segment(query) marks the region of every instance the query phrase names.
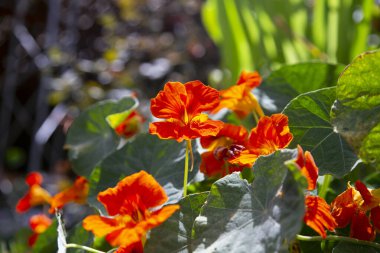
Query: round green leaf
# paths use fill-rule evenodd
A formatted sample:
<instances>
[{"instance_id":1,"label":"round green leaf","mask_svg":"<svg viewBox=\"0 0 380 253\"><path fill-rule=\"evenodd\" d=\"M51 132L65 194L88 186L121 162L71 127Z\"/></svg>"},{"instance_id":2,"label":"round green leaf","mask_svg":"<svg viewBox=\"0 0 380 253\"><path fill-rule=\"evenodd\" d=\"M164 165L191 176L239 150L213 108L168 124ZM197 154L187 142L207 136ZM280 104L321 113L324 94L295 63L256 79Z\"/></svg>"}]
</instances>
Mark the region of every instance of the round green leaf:
<instances>
[{"instance_id":1,"label":"round green leaf","mask_svg":"<svg viewBox=\"0 0 380 253\"><path fill-rule=\"evenodd\" d=\"M112 152L115 151L119 144L120 139L106 121L106 117L113 114L131 110L136 106L135 100L132 98L125 98L118 101L113 100L103 101L90 107L81 114L73 123L68 132L66 146L69 152L68 154L74 170L77 174L88 177L91 173L96 164Z\"/></svg>"},{"instance_id":2,"label":"round green leaf","mask_svg":"<svg viewBox=\"0 0 380 253\"><path fill-rule=\"evenodd\" d=\"M150 134L141 134L132 141L128 143L122 148L116 151L103 160L95 170L90 179L90 195L89 200L91 204L100 207L96 199L96 195L109 187L113 187L124 177L143 170L151 174L164 188L169 198L169 202L176 202L181 198L182 194L185 159L186 142L179 143L174 140L162 140ZM198 168L200 163L200 158L194 146L193 150L195 162L194 163L194 168ZM195 176L197 170L196 169L189 173L189 181Z\"/></svg>"},{"instance_id":3,"label":"round green leaf","mask_svg":"<svg viewBox=\"0 0 380 253\"><path fill-rule=\"evenodd\" d=\"M199 215L202 206L204 205L208 195L208 191L203 193L193 194L187 196L179 201L180 208L181 209L174 214L164 223L151 231L150 236L144 248L145 253L156 252L187 252L187 245L191 245L193 223Z\"/></svg>"},{"instance_id":4,"label":"round green leaf","mask_svg":"<svg viewBox=\"0 0 380 253\"><path fill-rule=\"evenodd\" d=\"M339 178L350 172L354 167L357 162L357 157L351 148L341 136L335 131L330 119L330 109L335 99L335 87L331 87L303 94L292 100L286 107L283 112L289 119L289 127L294 137L290 147L296 147L298 143L306 150L311 152L319 169L319 175L331 174Z\"/></svg>"},{"instance_id":5,"label":"round green leaf","mask_svg":"<svg viewBox=\"0 0 380 253\"><path fill-rule=\"evenodd\" d=\"M215 182L199 217L194 222L194 239L191 248L196 252L279 252L288 248L283 242L292 240L302 227L304 211L304 196L303 192L305 188L304 179L299 182L294 179L299 177L300 171L292 172L285 167L285 162L296 157L296 150L281 150L269 156L261 157L257 160L253 168L255 174L255 178L251 186L246 180L240 178L238 173L231 174Z\"/></svg>"},{"instance_id":6,"label":"round green leaf","mask_svg":"<svg viewBox=\"0 0 380 253\"><path fill-rule=\"evenodd\" d=\"M351 107L355 109L369 109L380 105L380 50L367 52L360 55L349 65L346 68L339 78L337 88L337 98L343 105Z\"/></svg>"},{"instance_id":7,"label":"round green leaf","mask_svg":"<svg viewBox=\"0 0 380 253\"><path fill-rule=\"evenodd\" d=\"M336 85L340 73L343 69L344 65L338 65L323 63L318 63L302 63L285 66L271 73L269 77L265 79L258 89L260 90L259 98L260 102L264 108L271 112L279 112L288 104L290 100L303 93L319 89Z\"/></svg>"}]
</instances>

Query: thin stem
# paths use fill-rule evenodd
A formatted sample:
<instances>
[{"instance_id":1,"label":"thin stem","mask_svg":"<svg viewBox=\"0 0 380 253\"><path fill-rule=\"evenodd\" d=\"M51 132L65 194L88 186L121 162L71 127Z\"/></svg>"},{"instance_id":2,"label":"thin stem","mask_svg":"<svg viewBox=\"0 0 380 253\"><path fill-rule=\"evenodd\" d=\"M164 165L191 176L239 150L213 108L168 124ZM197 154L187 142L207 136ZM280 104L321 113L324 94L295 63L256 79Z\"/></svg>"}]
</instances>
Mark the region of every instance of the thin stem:
<instances>
[{"instance_id":1,"label":"thin stem","mask_svg":"<svg viewBox=\"0 0 380 253\"><path fill-rule=\"evenodd\" d=\"M319 193L318 195L322 198L325 198L330 184L333 179L333 176L331 175L326 174L325 176L324 174L324 177L322 185L320 188Z\"/></svg>"},{"instance_id":2,"label":"thin stem","mask_svg":"<svg viewBox=\"0 0 380 253\"><path fill-rule=\"evenodd\" d=\"M107 252L97 250L86 246L76 244L72 243L68 244L66 244L65 247L68 248L76 248L85 250L89 252L98 253L105 253Z\"/></svg>"},{"instance_id":3,"label":"thin stem","mask_svg":"<svg viewBox=\"0 0 380 253\"><path fill-rule=\"evenodd\" d=\"M191 163L190 172L192 172L194 167L194 156L192 148L191 140L188 140L187 143L188 146L190 151L190 155Z\"/></svg>"},{"instance_id":4,"label":"thin stem","mask_svg":"<svg viewBox=\"0 0 380 253\"><path fill-rule=\"evenodd\" d=\"M188 179L189 163L189 144L190 140L187 140L186 146L185 163L184 175L183 190L183 196L186 197L187 193L187 183ZM191 146L191 143L190 144Z\"/></svg>"},{"instance_id":5,"label":"thin stem","mask_svg":"<svg viewBox=\"0 0 380 253\"><path fill-rule=\"evenodd\" d=\"M368 241L359 240L357 239L343 236L329 235L324 238L320 236L312 236L296 235L296 239L303 241L310 241L308 242L317 241L321 241L325 240L332 241L341 241L348 242L356 244L370 246L375 248L380 249L380 244L374 242Z\"/></svg>"}]
</instances>

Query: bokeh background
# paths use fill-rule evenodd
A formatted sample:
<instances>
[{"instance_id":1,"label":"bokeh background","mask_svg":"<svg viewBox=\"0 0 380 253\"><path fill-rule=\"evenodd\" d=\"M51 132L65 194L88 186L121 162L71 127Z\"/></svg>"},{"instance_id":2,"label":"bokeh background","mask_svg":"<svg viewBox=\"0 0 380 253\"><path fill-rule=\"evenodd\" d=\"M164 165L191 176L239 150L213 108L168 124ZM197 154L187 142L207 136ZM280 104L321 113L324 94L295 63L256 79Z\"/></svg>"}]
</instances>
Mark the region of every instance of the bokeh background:
<instances>
[{"instance_id":1,"label":"bokeh background","mask_svg":"<svg viewBox=\"0 0 380 253\"><path fill-rule=\"evenodd\" d=\"M366 50L378 48L380 44L380 0L180 0L176 1L166 0L0 0L0 213L0 241L9 241L20 227L25 226L27 220L14 213L15 204L25 191L24 179L27 172L40 171L44 173L48 187L56 189L57 182L64 185L64 181L74 177L64 149L65 135L72 121L83 109L100 100L135 94L140 99L142 110L149 107L149 98L154 97L168 80L184 82L197 79L218 88L226 87L234 83L241 70L259 70L264 77L272 70L284 64L294 64L307 61L318 61L347 64L355 57Z\"/></svg>"}]
</instances>

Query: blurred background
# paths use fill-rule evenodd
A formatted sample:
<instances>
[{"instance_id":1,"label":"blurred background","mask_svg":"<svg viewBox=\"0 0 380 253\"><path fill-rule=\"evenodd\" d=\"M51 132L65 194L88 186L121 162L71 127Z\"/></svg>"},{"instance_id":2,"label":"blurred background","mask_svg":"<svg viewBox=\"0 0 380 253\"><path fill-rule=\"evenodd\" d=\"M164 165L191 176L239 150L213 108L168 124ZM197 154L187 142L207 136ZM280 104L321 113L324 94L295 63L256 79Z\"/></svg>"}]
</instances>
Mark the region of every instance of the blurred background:
<instances>
[{"instance_id":1,"label":"blurred background","mask_svg":"<svg viewBox=\"0 0 380 253\"><path fill-rule=\"evenodd\" d=\"M380 44L380 0L181 0L177 1L163 0L0 0L0 222L0 239L9 240L25 221L13 213L15 202L25 193L26 187L24 180L26 173L32 171L44 172L48 187L60 179L73 177L64 148L66 132L72 121L83 109L100 100L135 94L141 101L142 108L149 106L149 98L154 97L167 80L184 82L197 79L218 88L225 88L234 83L241 70L258 70L264 76L281 65L309 61L318 61L347 64L363 51L378 48Z\"/></svg>"}]
</instances>

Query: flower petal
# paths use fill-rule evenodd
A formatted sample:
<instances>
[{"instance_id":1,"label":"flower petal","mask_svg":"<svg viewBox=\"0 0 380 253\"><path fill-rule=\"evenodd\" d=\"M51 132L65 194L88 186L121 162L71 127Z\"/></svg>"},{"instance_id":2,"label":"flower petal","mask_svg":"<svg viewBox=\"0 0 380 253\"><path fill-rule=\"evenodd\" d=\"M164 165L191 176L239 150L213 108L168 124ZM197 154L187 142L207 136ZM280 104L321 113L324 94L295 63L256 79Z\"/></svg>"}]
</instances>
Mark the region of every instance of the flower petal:
<instances>
[{"instance_id":1,"label":"flower petal","mask_svg":"<svg viewBox=\"0 0 380 253\"><path fill-rule=\"evenodd\" d=\"M330 212L330 207L323 198L317 196L313 196L307 195L305 199L306 208L306 212L304 218L305 223L319 234L324 238L327 236L325 230L334 231L337 224L334 219Z\"/></svg>"},{"instance_id":2,"label":"flower petal","mask_svg":"<svg viewBox=\"0 0 380 253\"><path fill-rule=\"evenodd\" d=\"M346 226L350 223L355 212L357 208L357 205L355 204L353 196L354 196L354 192L355 190L351 187L348 188L348 189L336 197L334 201L331 204L331 212L337 223L337 228L342 228Z\"/></svg>"},{"instance_id":3,"label":"flower petal","mask_svg":"<svg viewBox=\"0 0 380 253\"><path fill-rule=\"evenodd\" d=\"M26 183L30 186L37 184L35 185L41 185L43 181L43 178L41 174L37 172L32 172L28 174L26 178Z\"/></svg>"},{"instance_id":4,"label":"flower petal","mask_svg":"<svg viewBox=\"0 0 380 253\"><path fill-rule=\"evenodd\" d=\"M251 167L252 167L254 163L257 159L259 157L257 154L251 153L250 154L249 150L243 150L240 154L233 158L229 160L230 163L235 164L239 164L240 166Z\"/></svg>"},{"instance_id":5,"label":"flower petal","mask_svg":"<svg viewBox=\"0 0 380 253\"><path fill-rule=\"evenodd\" d=\"M34 232L39 234L44 232L52 223L52 221L50 218L43 214L36 214L38 215L33 215L29 220L29 224L31 228L33 231Z\"/></svg>"},{"instance_id":6,"label":"flower petal","mask_svg":"<svg viewBox=\"0 0 380 253\"><path fill-rule=\"evenodd\" d=\"M110 215L114 215L119 214L123 206L126 202L133 201L136 196L140 200L142 200L144 204L144 208L150 208L162 205L167 201L167 196L164 190L158 182L150 175L144 171L139 172L126 177L122 180L114 187L106 190L98 194L98 200L105 206L107 210Z\"/></svg>"},{"instance_id":7,"label":"flower petal","mask_svg":"<svg viewBox=\"0 0 380 253\"><path fill-rule=\"evenodd\" d=\"M163 91L160 91L156 97L151 100L151 112L155 117L159 118L170 119L168 118L182 119L185 112L185 108L187 100L187 94L185 86L179 82L169 82L165 84Z\"/></svg>"},{"instance_id":8,"label":"flower petal","mask_svg":"<svg viewBox=\"0 0 380 253\"><path fill-rule=\"evenodd\" d=\"M262 78L258 72L254 71L255 72L245 71L243 70L241 73L237 82L237 86L238 85L244 84L250 87L251 89L257 87L261 84L262 80Z\"/></svg>"},{"instance_id":9,"label":"flower petal","mask_svg":"<svg viewBox=\"0 0 380 253\"><path fill-rule=\"evenodd\" d=\"M296 160L296 164L300 167L302 175L303 174L306 178L308 183L308 188L306 189L310 191L315 189L316 188L316 184L318 177L318 167L317 167L311 154L309 151L306 151L304 155L302 148L298 144L298 156Z\"/></svg>"},{"instance_id":10,"label":"flower petal","mask_svg":"<svg viewBox=\"0 0 380 253\"><path fill-rule=\"evenodd\" d=\"M238 144L243 144L247 141L248 134L247 130L242 126L238 126L226 123L224 123L222 128L215 137L213 136L202 137L200 140L202 147L211 150L215 149L217 147L223 146L225 147L233 143Z\"/></svg>"},{"instance_id":11,"label":"flower petal","mask_svg":"<svg viewBox=\"0 0 380 253\"><path fill-rule=\"evenodd\" d=\"M26 195L19 200L16 206L16 211L20 213L25 212L31 208L31 207L43 204L49 204L51 201L51 197L49 193L39 185L37 184L33 184L30 188Z\"/></svg>"},{"instance_id":12,"label":"flower petal","mask_svg":"<svg viewBox=\"0 0 380 253\"><path fill-rule=\"evenodd\" d=\"M185 83L185 86L187 94L187 98L186 109L189 116L191 118L200 113L212 110L218 106L220 101L219 98L220 96L219 91L211 87L204 85L201 81L195 80L197 81L193 81Z\"/></svg>"},{"instance_id":13,"label":"flower petal","mask_svg":"<svg viewBox=\"0 0 380 253\"><path fill-rule=\"evenodd\" d=\"M92 231L94 235L98 237L102 237L108 234L119 230L124 228L123 224L118 222L118 220L113 218L104 217L97 215L91 215L86 217L83 221L83 228L89 231Z\"/></svg>"},{"instance_id":14,"label":"flower petal","mask_svg":"<svg viewBox=\"0 0 380 253\"><path fill-rule=\"evenodd\" d=\"M189 133L191 133L187 135L193 136L193 133L198 133L197 137L206 136L216 136L223 127L224 123L222 121L210 120L209 120L207 115L205 114L201 114L196 116L191 120L190 124L190 128L188 132Z\"/></svg>"},{"instance_id":15,"label":"flower petal","mask_svg":"<svg viewBox=\"0 0 380 253\"><path fill-rule=\"evenodd\" d=\"M50 213L54 213L56 208L60 209L66 204L70 202L74 202L79 204L83 204L86 201L89 189L89 186L87 181L86 178L82 177L78 177L74 183L73 186L57 194L53 197L51 202L51 206L49 210Z\"/></svg>"},{"instance_id":16,"label":"flower petal","mask_svg":"<svg viewBox=\"0 0 380 253\"><path fill-rule=\"evenodd\" d=\"M374 227L376 228L376 230L380 231L380 206L378 206L376 207L371 209L370 216L370 218Z\"/></svg>"},{"instance_id":17,"label":"flower petal","mask_svg":"<svg viewBox=\"0 0 380 253\"><path fill-rule=\"evenodd\" d=\"M357 210L352 219L351 227L350 232L350 237L352 237L361 240L371 241L375 239L375 231L364 211L358 210Z\"/></svg>"},{"instance_id":18,"label":"flower petal","mask_svg":"<svg viewBox=\"0 0 380 253\"><path fill-rule=\"evenodd\" d=\"M116 253L143 253L143 250L144 252L142 241L131 244L127 246L122 246L118 248L115 252Z\"/></svg>"}]
</instances>

